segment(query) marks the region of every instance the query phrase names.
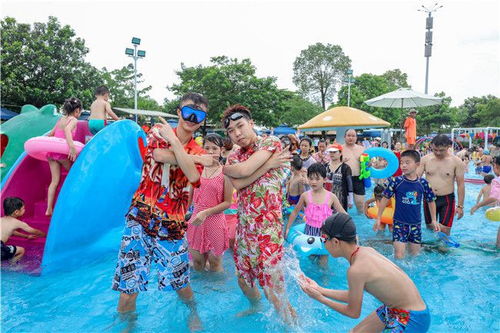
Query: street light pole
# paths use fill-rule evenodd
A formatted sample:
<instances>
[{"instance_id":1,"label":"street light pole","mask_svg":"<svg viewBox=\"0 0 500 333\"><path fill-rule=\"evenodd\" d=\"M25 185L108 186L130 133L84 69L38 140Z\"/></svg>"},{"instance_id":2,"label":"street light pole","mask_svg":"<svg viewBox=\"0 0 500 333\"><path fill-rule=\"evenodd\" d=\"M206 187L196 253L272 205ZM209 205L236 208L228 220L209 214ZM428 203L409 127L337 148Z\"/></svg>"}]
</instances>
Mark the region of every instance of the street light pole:
<instances>
[{"instance_id":1,"label":"street light pole","mask_svg":"<svg viewBox=\"0 0 500 333\"><path fill-rule=\"evenodd\" d=\"M141 58L144 58L146 52L143 50L138 50L136 46L140 45L141 39L133 36L132 41L133 46L134 44L134 49L128 48L126 48L125 53L127 55L133 58L134 60L134 105L135 117L134 117L136 122L138 121L137 108L138 101L137 82L137 60Z\"/></svg>"},{"instance_id":2,"label":"street light pole","mask_svg":"<svg viewBox=\"0 0 500 333\"><path fill-rule=\"evenodd\" d=\"M433 20L432 13L443 7L436 2L432 8L428 8L422 5L422 9L417 10L428 13L426 20L425 50L424 55L426 58L426 63L425 86L425 94L428 94L428 86L429 66L430 58L432 54L432 44L433 46L432 40L433 30L432 32L433 26Z\"/></svg>"},{"instance_id":3,"label":"street light pole","mask_svg":"<svg viewBox=\"0 0 500 333\"><path fill-rule=\"evenodd\" d=\"M355 82L354 81L352 78L353 71L354 70L350 69L347 71L348 77L347 81L348 85L348 107L350 107L351 89L351 83Z\"/></svg>"}]
</instances>

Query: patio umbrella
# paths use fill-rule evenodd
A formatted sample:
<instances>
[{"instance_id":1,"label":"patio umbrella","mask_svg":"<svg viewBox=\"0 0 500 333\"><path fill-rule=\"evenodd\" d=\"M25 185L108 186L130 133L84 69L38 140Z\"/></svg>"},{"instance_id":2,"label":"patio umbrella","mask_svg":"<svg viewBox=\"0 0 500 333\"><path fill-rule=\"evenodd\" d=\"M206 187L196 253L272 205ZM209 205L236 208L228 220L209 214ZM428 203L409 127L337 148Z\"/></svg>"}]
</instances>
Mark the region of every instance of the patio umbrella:
<instances>
[{"instance_id":1,"label":"patio umbrella","mask_svg":"<svg viewBox=\"0 0 500 333\"><path fill-rule=\"evenodd\" d=\"M417 92L409 88L400 88L394 91L365 101L366 104L370 106L380 107L395 108L413 108L429 106L441 104L442 98L432 96Z\"/></svg>"},{"instance_id":2,"label":"patio umbrella","mask_svg":"<svg viewBox=\"0 0 500 333\"><path fill-rule=\"evenodd\" d=\"M400 88L396 90L365 101L367 105L376 107L397 108L412 108L423 107L441 104L442 102L442 98L432 96L417 92L409 88ZM402 140L402 131L400 135L400 140Z\"/></svg>"},{"instance_id":3,"label":"patio umbrella","mask_svg":"<svg viewBox=\"0 0 500 333\"><path fill-rule=\"evenodd\" d=\"M349 107L342 106L340 107L335 107L324 112L316 116L298 127L303 132L336 130L336 134L337 142L342 143L346 129L378 128L390 126L390 123L371 114L361 110Z\"/></svg>"}]
</instances>

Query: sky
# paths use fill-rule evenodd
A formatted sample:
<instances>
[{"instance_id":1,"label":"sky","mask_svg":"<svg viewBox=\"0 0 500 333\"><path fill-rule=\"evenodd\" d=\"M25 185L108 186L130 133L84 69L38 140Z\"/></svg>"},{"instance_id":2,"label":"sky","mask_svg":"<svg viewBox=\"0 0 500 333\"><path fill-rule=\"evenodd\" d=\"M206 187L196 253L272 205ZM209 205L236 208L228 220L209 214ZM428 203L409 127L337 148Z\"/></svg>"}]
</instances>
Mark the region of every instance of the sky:
<instances>
[{"instance_id":1,"label":"sky","mask_svg":"<svg viewBox=\"0 0 500 333\"><path fill-rule=\"evenodd\" d=\"M364 73L381 74L388 70L399 68L408 75L408 81L414 90L425 92L425 67L424 46L426 13L417 10L423 5L432 7L436 1L356 1L262 1L115 1L47 1L1 0L0 17L10 16L23 23L46 22L49 16L56 16L62 24L69 24L85 42L90 51L85 59L98 68L105 67L109 70L120 68L132 61L124 52L126 47L131 47L131 37L141 37L140 49L146 50L146 57L138 61L138 71L144 73L145 85L152 85L150 96L162 104L165 97L172 98L173 94L165 88L180 81L175 73L183 62L186 66L209 65L211 57L222 55L240 59L249 58L257 69L258 77L275 76L279 88L296 90L293 80L293 62L303 49L318 42L340 45L347 56L351 57L354 76ZM452 98L452 106L462 105L465 98L490 94L500 97L500 1L438 1L443 6L434 13L433 47L429 70L429 95L443 91Z\"/></svg>"}]
</instances>

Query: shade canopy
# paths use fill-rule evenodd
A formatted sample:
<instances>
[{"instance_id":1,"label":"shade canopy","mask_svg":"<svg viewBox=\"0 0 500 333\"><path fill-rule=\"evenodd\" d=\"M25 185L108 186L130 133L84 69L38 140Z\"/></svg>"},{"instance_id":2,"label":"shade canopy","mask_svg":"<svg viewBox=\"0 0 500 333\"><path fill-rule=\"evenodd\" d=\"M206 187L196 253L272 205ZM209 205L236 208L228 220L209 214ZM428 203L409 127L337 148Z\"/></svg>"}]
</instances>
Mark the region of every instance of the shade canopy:
<instances>
[{"instance_id":1,"label":"shade canopy","mask_svg":"<svg viewBox=\"0 0 500 333\"><path fill-rule=\"evenodd\" d=\"M274 127L273 134L276 135L283 135L294 134L296 133L296 129L289 127L285 125L281 125L275 128Z\"/></svg>"},{"instance_id":2,"label":"shade canopy","mask_svg":"<svg viewBox=\"0 0 500 333\"><path fill-rule=\"evenodd\" d=\"M397 108L412 108L430 106L440 104L442 103L442 98L440 98L424 94L424 93L417 92L409 88L400 88L396 90L365 101L367 105L376 107Z\"/></svg>"},{"instance_id":3,"label":"shade canopy","mask_svg":"<svg viewBox=\"0 0 500 333\"><path fill-rule=\"evenodd\" d=\"M385 127L390 126L390 123L371 114L358 109L344 106L335 107L316 116L298 127L302 131L318 131L345 128L351 128L358 129L362 128Z\"/></svg>"},{"instance_id":4,"label":"shade canopy","mask_svg":"<svg viewBox=\"0 0 500 333\"><path fill-rule=\"evenodd\" d=\"M1 108L0 111L1 120L7 120L12 118L18 115L18 113L12 111L5 108Z\"/></svg>"}]
</instances>

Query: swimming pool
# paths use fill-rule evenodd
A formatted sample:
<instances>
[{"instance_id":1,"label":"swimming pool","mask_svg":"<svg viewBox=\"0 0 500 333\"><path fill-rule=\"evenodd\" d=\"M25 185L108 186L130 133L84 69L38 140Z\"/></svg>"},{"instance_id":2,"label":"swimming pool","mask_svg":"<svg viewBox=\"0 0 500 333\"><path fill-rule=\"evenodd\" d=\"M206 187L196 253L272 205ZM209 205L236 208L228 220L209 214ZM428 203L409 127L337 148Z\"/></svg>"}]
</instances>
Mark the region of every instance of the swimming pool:
<instances>
[{"instance_id":1,"label":"swimming pool","mask_svg":"<svg viewBox=\"0 0 500 333\"><path fill-rule=\"evenodd\" d=\"M462 220L455 222L452 236L463 245L445 255L435 252L424 252L418 257L397 262L415 282L431 311L432 319L430 332L461 332L500 331L498 294L500 283L500 253L494 246L498 224L484 219L484 208L471 217L469 213L481 186L466 183L466 214ZM1 292L2 332L119 332L126 326L116 316L118 293L110 289L116 261L117 249L97 261L73 270L36 277L10 272L2 272ZM290 329L276 320L277 316L267 301L262 301L262 311L256 314L240 318L235 315L248 308L248 303L238 288L231 253L226 253L224 260L225 274L193 273L192 280L198 311L205 332L301 331L306 332L346 332L381 304L365 292L360 320L345 317L309 298L300 290L292 277L297 272L294 256L286 256L287 288L292 305L298 310L301 327ZM140 294L137 304L138 316L135 332L188 332L187 323L188 311L186 306L178 300L174 292L159 293L156 289L156 282L153 278L149 292ZM307 259L299 261L303 272L325 287L347 289L345 273L348 267L346 260L330 258L329 268L323 271ZM383 242L390 239L390 233L376 234L371 229L373 221L361 216L355 216L361 243L375 248L393 260L391 245ZM435 239L431 231L424 231L424 241L431 241Z\"/></svg>"}]
</instances>

